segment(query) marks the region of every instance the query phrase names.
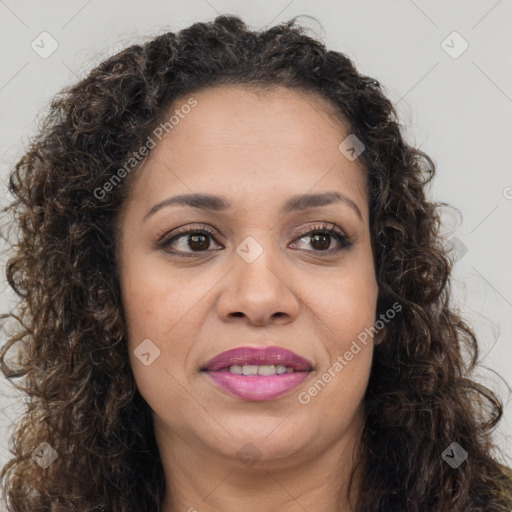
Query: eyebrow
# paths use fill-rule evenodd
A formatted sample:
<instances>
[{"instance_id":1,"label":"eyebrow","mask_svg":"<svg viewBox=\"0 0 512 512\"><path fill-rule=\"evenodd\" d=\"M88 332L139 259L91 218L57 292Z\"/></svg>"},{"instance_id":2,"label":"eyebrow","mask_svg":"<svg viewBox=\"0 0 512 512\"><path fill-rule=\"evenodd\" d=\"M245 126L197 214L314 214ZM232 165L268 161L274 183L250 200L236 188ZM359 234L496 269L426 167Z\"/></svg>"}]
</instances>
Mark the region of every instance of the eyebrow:
<instances>
[{"instance_id":1,"label":"eyebrow","mask_svg":"<svg viewBox=\"0 0 512 512\"><path fill-rule=\"evenodd\" d=\"M170 197L156 204L148 210L143 219L145 220L163 208L173 206L189 206L194 208L218 212L227 210L231 207L231 203L225 198L213 195L195 193L197 194L186 194ZM286 214L297 211L302 211L311 208L324 206L339 203L345 204L355 211L360 219L363 220L361 212L356 203L348 197L338 192L325 192L327 193L307 194L296 195L289 198L284 204L282 208L282 213Z\"/></svg>"}]
</instances>

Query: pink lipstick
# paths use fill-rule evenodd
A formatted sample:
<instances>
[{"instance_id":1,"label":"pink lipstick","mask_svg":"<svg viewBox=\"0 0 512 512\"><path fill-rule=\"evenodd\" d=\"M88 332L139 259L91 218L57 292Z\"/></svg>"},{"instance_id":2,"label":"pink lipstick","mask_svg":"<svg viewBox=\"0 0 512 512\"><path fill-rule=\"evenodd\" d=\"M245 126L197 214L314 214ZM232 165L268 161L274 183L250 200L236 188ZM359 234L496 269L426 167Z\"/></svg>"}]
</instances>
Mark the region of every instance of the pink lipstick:
<instances>
[{"instance_id":1,"label":"pink lipstick","mask_svg":"<svg viewBox=\"0 0 512 512\"><path fill-rule=\"evenodd\" d=\"M295 353L280 347L273 346L269 347L242 347L223 352L208 362L201 370L205 372L219 388L245 400L270 400L286 394L304 381L309 375L313 368L311 362Z\"/></svg>"}]
</instances>

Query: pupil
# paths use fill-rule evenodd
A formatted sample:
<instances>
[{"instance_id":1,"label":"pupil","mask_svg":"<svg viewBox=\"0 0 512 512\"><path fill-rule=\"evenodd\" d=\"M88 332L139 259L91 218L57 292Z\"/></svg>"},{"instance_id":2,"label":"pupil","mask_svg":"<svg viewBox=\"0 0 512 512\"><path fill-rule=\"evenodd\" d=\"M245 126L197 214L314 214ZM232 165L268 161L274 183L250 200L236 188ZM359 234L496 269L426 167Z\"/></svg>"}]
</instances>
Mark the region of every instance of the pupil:
<instances>
[{"instance_id":1,"label":"pupil","mask_svg":"<svg viewBox=\"0 0 512 512\"><path fill-rule=\"evenodd\" d=\"M197 234L195 235L190 235L189 242L189 247L192 249L207 249L209 246L209 239L203 234ZM203 238L203 243L201 246L200 240L198 239ZM194 243L199 243L199 247L197 246L193 246Z\"/></svg>"},{"instance_id":2,"label":"pupil","mask_svg":"<svg viewBox=\"0 0 512 512\"><path fill-rule=\"evenodd\" d=\"M319 238L324 240L324 244L320 243L321 247L316 247L323 250L328 249L330 244L329 235L321 234L317 234L312 237L312 239L311 244L315 243L315 239L317 242Z\"/></svg>"}]
</instances>

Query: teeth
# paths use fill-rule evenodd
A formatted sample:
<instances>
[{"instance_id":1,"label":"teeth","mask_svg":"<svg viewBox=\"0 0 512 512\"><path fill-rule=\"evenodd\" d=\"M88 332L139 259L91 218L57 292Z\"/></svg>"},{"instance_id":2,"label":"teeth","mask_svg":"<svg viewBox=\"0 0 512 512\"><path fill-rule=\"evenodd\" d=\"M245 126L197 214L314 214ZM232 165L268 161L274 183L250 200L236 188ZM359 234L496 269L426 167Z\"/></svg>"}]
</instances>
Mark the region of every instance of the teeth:
<instances>
[{"instance_id":1,"label":"teeth","mask_svg":"<svg viewBox=\"0 0 512 512\"><path fill-rule=\"evenodd\" d=\"M290 373L294 372L294 368L281 365L233 365L229 367L229 372L235 374L242 375L258 375L267 376L279 374Z\"/></svg>"},{"instance_id":2,"label":"teeth","mask_svg":"<svg viewBox=\"0 0 512 512\"><path fill-rule=\"evenodd\" d=\"M258 365L243 365L242 370L243 375L257 375L258 373Z\"/></svg>"},{"instance_id":3,"label":"teeth","mask_svg":"<svg viewBox=\"0 0 512 512\"><path fill-rule=\"evenodd\" d=\"M275 375L276 373L276 369L275 365L260 365L258 368L258 375Z\"/></svg>"}]
</instances>

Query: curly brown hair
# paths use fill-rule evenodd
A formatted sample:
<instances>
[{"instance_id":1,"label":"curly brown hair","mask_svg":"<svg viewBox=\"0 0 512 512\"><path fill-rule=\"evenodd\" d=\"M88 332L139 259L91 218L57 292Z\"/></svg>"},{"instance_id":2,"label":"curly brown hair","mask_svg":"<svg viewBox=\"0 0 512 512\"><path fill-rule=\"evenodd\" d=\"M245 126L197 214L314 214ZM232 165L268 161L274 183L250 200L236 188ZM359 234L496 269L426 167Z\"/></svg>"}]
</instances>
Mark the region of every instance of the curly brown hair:
<instances>
[{"instance_id":1,"label":"curly brown hair","mask_svg":"<svg viewBox=\"0 0 512 512\"><path fill-rule=\"evenodd\" d=\"M14 198L9 209L18 232L6 270L8 282L19 297L16 308L1 318L14 317L22 329L9 337L0 354L1 371L26 396L26 409L10 440L11 459L2 470L1 481L9 512L98 511L118 512L159 510L164 491L164 474L154 435L150 408L138 392L129 363L115 254L118 214L141 163L105 194L97 193L146 141L175 98L215 85L236 84L257 88L277 85L326 98L366 148L360 157L366 168L370 207L370 228L376 251L376 272L379 288L378 313L384 312L397 300L403 311L386 325L384 341L376 346L365 399L365 467L358 512L407 511L411 512L504 511L512 510L512 472L497 459L491 434L502 416L503 404L493 392L470 377L479 360L476 336L450 303L450 275L453 264L440 233L440 205L426 199L425 189L436 171L432 158L404 141L396 110L375 79L360 74L347 56L328 49L293 19L262 31L250 30L238 16L219 16L214 21L197 23L176 33L168 32L142 44L135 44L102 62L82 80L56 95L39 131L11 173L8 186ZM58 452L58 458L45 470L35 463L31 454L45 441ZM455 441L470 454L457 469L444 462L441 453ZM19 341L22 345L22 359L14 369L7 364L7 352Z\"/></svg>"}]
</instances>

